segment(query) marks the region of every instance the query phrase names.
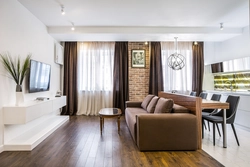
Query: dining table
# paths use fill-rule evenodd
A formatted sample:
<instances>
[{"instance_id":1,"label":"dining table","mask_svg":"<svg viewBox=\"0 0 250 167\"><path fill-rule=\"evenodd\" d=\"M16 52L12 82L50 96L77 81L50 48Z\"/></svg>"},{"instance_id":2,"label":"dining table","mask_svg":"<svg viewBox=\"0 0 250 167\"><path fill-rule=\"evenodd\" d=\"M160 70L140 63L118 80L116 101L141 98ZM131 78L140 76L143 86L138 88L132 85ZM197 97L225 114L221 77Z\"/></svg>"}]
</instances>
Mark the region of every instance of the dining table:
<instances>
[{"instance_id":1,"label":"dining table","mask_svg":"<svg viewBox=\"0 0 250 167\"><path fill-rule=\"evenodd\" d=\"M201 108L204 109L222 109L223 111L223 128L224 126L223 135L223 147L226 148L227 146L227 135L226 118L227 118L226 115L226 110L229 109L229 103L225 102L217 101L212 100L202 99Z\"/></svg>"}]
</instances>

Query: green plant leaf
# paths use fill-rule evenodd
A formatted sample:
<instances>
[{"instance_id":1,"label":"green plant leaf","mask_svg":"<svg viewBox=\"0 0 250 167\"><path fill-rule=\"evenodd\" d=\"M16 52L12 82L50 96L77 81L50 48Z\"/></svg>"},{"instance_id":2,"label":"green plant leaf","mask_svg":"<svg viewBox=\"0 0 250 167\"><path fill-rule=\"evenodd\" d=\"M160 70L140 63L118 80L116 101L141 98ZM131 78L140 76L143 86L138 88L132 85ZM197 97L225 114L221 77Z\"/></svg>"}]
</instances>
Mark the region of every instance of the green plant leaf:
<instances>
[{"instance_id":1,"label":"green plant leaf","mask_svg":"<svg viewBox=\"0 0 250 167\"><path fill-rule=\"evenodd\" d=\"M14 80L16 84L21 85L22 85L23 80L25 76L26 75L29 68L30 58L31 58L31 54L27 55L23 64L21 64L20 56L16 59L14 61L9 53L6 54L0 54L1 59L2 63L7 71Z\"/></svg>"},{"instance_id":2,"label":"green plant leaf","mask_svg":"<svg viewBox=\"0 0 250 167\"><path fill-rule=\"evenodd\" d=\"M26 58L22 66L21 73L20 85L22 85L23 80L27 73L29 68L30 58L31 58L31 54L29 54Z\"/></svg>"}]
</instances>

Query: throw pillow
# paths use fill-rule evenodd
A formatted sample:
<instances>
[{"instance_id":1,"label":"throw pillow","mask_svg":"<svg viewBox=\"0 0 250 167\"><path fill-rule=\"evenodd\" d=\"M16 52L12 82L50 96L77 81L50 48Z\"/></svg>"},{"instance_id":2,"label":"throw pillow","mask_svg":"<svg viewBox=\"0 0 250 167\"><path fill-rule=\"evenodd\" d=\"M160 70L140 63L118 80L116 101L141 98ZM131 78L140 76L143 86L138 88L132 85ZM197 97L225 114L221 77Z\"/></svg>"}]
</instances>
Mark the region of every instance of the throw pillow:
<instances>
[{"instance_id":1,"label":"throw pillow","mask_svg":"<svg viewBox=\"0 0 250 167\"><path fill-rule=\"evenodd\" d=\"M154 113L156 104L158 103L156 102L160 99L156 96L155 97L154 96L148 105L147 110L148 113Z\"/></svg>"},{"instance_id":2,"label":"throw pillow","mask_svg":"<svg viewBox=\"0 0 250 167\"><path fill-rule=\"evenodd\" d=\"M144 99L141 105L142 108L146 110L147 110L147 107L149 103L154 96L155 95L147 95Z\"/></svg>"},{"instance_id":3,"label":"throw pillow","mask_svg":"<svg viewBox=\"0 0 250 167\"><path fill-rule=\"evenodd\" d=\"M172 99L170 99L160 98L157 103L155 108L155 112L153 113L170 113L172 111L173 105L174 103Z\"/></svg>"}]
</instances>

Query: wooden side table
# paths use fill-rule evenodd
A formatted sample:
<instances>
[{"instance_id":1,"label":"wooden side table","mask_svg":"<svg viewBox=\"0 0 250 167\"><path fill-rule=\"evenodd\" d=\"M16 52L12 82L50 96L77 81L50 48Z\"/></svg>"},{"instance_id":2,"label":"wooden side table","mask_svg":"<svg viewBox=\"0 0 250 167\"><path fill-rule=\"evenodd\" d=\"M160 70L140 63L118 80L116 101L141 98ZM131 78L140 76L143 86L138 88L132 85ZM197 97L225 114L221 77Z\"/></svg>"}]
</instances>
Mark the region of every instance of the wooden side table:
<instances>
[{"instance_id":1,"label":"wooden side table","mask_svg":"<svg viewBox=\"0 0 250 167\"><path fill-rule=\"evenodd\" d=\"M99 111L100 123L100 131L102 135L102 131L104 127L104 118L108 118L117 117L118 133L120 132L120 117L122 114L121 110L118 108L104 108Z\"/></svg>"}]
</instances>

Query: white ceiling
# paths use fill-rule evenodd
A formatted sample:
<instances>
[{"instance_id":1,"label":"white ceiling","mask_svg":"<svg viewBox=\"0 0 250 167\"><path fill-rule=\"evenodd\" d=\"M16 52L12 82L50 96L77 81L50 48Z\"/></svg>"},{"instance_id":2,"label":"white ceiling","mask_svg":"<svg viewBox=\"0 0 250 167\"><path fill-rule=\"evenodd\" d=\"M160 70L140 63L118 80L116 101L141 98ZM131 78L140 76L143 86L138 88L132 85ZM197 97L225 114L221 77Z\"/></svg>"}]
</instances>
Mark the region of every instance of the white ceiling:
<instances>
[{"instance_id":1,"label":"white ceiling","mask_svg":"<svg viewBox=\"0 0 250 167\"><path fill-rule=\"evenodd\" d=\"M51 36L60 41L170 41L174 41L174 37L177 36L179 41L223 41L241 34L244 27L249 26L249 0L104 0L17 0L48 27L48 32ZM63 17L61 14L61 5L63 5L66 13ZM222 32L219 28L221 21L224 25L224 29ZM72 22L75 26L75 31L71 30Z\"/></svg>"}]
</instances>

